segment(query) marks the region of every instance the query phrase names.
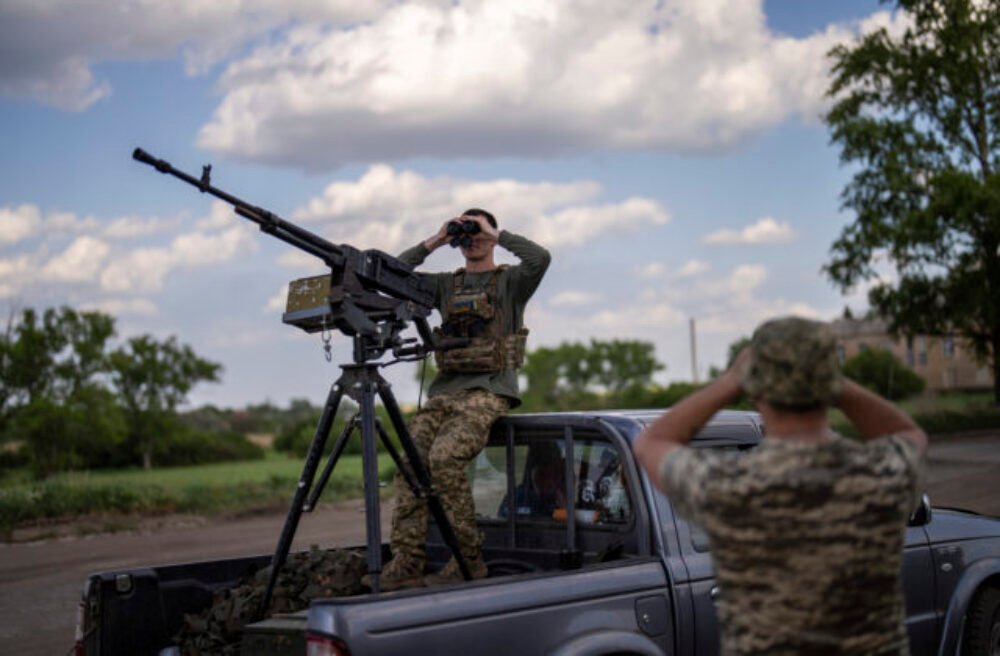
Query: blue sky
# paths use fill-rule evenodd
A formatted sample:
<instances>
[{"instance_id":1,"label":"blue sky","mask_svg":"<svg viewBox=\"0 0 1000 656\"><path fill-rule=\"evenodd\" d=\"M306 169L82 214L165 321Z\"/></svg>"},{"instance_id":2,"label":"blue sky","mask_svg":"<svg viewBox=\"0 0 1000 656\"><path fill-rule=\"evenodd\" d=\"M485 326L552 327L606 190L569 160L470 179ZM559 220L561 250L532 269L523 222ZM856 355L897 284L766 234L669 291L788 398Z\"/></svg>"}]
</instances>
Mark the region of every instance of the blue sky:
<instances>
[{"instance_id":1,"label":"blue sky","mask_svg":"<svg viewBox=\"0 0 1000 656\"><path fill-rule=\"evenodd\" d=\"M877 26L898 26L898 18L874 0L827 1L667 0L656 3L487 0L407 3L244 0L232 3L45 0L0 5L0 135L0 309L65 305L104 310L117 317L119 338L145 333L172 335L226 367L222 383L197 387L190 402L231 406L301 397L321 401L338 370L323 360L320 340L280 324L285 282L323 270L189 187L130 160L136 145L194 174L211 161L216 184L336 242L397 252L432 234L446 218L473 204L494 210L502 226L535 239L553 251L553 265L528 310L529 348L572 340L631 338L653 341L666 368L661 381L691 380L688 319L696 320L699 378L724 361L727 346L770 315L794 313L825 319L866 306L864 288L842 296L819 272L831 243L851 217L840 211L838 195L849 177L818 118L828 105L826 50ZM412 364L388 369L401 403L416 402ZM425 264L428 271L459 267L458 253L441 251ZM350 359L349 342L334 339L335 362Z\"/></svg>"}]
</instances>

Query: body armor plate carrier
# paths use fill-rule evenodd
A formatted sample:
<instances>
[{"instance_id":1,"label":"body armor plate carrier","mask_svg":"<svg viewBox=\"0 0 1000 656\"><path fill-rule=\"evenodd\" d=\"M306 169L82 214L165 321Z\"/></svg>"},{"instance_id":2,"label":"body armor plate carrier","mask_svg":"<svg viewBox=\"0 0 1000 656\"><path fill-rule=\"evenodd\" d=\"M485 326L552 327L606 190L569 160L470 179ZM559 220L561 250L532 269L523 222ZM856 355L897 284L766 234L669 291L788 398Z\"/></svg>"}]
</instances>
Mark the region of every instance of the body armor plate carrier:
<instances>
[{"instance_id":1,"label":"body armor plate carrier","mask_svg":"<svg viewBox=\"0 0 1000 656\"><path fill-rule=\"evenodd\" d=\"M443 321L441 328L434 328L437 336L469 338L470 342L464 347L435 352L435 362L441 372L462 374L499 372L505 369L515 369L523 364L528 330L522 327L512 334L505 334L502 309L498 304L498 276L507 265L502 265L494 270L487 290L470 292L463 290L465 272L462 268L455 272L453 293L442 309Z\"/></svg>"}]
</instances>

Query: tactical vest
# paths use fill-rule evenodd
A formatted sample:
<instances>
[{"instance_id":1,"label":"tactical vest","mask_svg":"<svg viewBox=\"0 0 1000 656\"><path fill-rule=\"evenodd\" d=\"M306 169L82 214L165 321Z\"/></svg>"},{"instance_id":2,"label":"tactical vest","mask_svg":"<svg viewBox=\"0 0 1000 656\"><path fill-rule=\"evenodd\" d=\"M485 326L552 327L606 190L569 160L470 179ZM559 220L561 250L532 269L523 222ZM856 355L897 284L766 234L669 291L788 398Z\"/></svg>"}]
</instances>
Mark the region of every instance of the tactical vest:
<instances>
[{"instance_id":1,"label":"tactical vest","mask_svg":"<svg viewBox=\"0 0 1000 656\"><path fill-rule=\"evenodd\" d=\"M523 365L528 329L522 327L512 334L506 334L503 319L503 311L498 302L498 276L507 266L503 264L494 270L486 290L464 291L465 269L459 269L454 273L452 294L442 305L441 312L443 320L440 328L435 328L435 334L448 338L467 338L471 341L464 347L435 352L436 365L441 372L462 374L499 372L506 369L514 369Z\"/></svg>"}]
</instances>

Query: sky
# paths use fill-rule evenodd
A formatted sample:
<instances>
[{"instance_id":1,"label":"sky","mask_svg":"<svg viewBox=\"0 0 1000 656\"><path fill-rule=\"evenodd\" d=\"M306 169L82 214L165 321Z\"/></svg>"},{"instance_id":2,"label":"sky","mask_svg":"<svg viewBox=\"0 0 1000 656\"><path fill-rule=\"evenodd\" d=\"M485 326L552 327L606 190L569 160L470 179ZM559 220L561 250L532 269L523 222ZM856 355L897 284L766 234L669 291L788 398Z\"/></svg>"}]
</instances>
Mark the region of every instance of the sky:
<instances>
[{"instance_id":1,"label":"sky","mask_svg":"<svg viewBox=\"0 0 1000 656\"><path fill-rule=\"evenodd\" d=\"M706 378L710 366L723 366L729 345L770 316L793 314L826 320L867 307L867 289L837 290L821 271L833 241L853 218L838 198L850 175L825 129L830 48L877 28L899 29L903 19L875 0L530 0L427 0L419 3L367 0L3 0L0 17L0 311L62 306L107 312L115 317L119 342L139 334L176 338L225 368L220 383L197 385L188 402L229 407L302 398L321 403L352 351L349 339L335 334L330 364L319 339L281 322L288 280L324 273L322 262L260 232L229 206L131 159L136 146L196 176L210 162L215 185L336 243L397 253L435 233L444 221L475 205L491 210L504 229L527 236L552 251L552 265L526 311L530 349L572 341L635 339L653 342L663 365L659 383ZM416 402L415 364L399 364L383 369L402 405ZM431 255L422 270L451 270L463 264L458 252L445 247ZM697 360L692 368L691 320ZM517 261L498 249L499 262Z\"/></svg>"}]
</instances>

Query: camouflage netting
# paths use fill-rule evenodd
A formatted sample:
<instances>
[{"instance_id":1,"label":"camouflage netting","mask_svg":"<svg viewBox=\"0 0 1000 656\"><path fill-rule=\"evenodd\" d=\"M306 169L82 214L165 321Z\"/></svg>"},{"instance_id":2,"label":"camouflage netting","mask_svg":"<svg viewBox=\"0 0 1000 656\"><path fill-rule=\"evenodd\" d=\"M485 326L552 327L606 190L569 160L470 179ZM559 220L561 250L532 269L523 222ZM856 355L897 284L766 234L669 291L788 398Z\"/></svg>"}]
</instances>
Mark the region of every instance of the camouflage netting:
<instances>
[{"instance_id":1,"label":"camouflage netting","mask_svg":"<svg viewBox=\"0 0 1000 656\"><path fill-rule=\"evenodd\" d=\"M312 599L353 595L362 592L361 578L367 571L366 559L362 551L344 550L323 551L315 548L307 552L290 555L276 582L269 615L293 612L307 608ZM188 614L175 640L184 656L233 656L239 654L242 632L245 625L251 623L263 597L272 569L268 567L245 579L237 587L216 593L212 605L199 614Z\"/></svg>"}]
</instances>

